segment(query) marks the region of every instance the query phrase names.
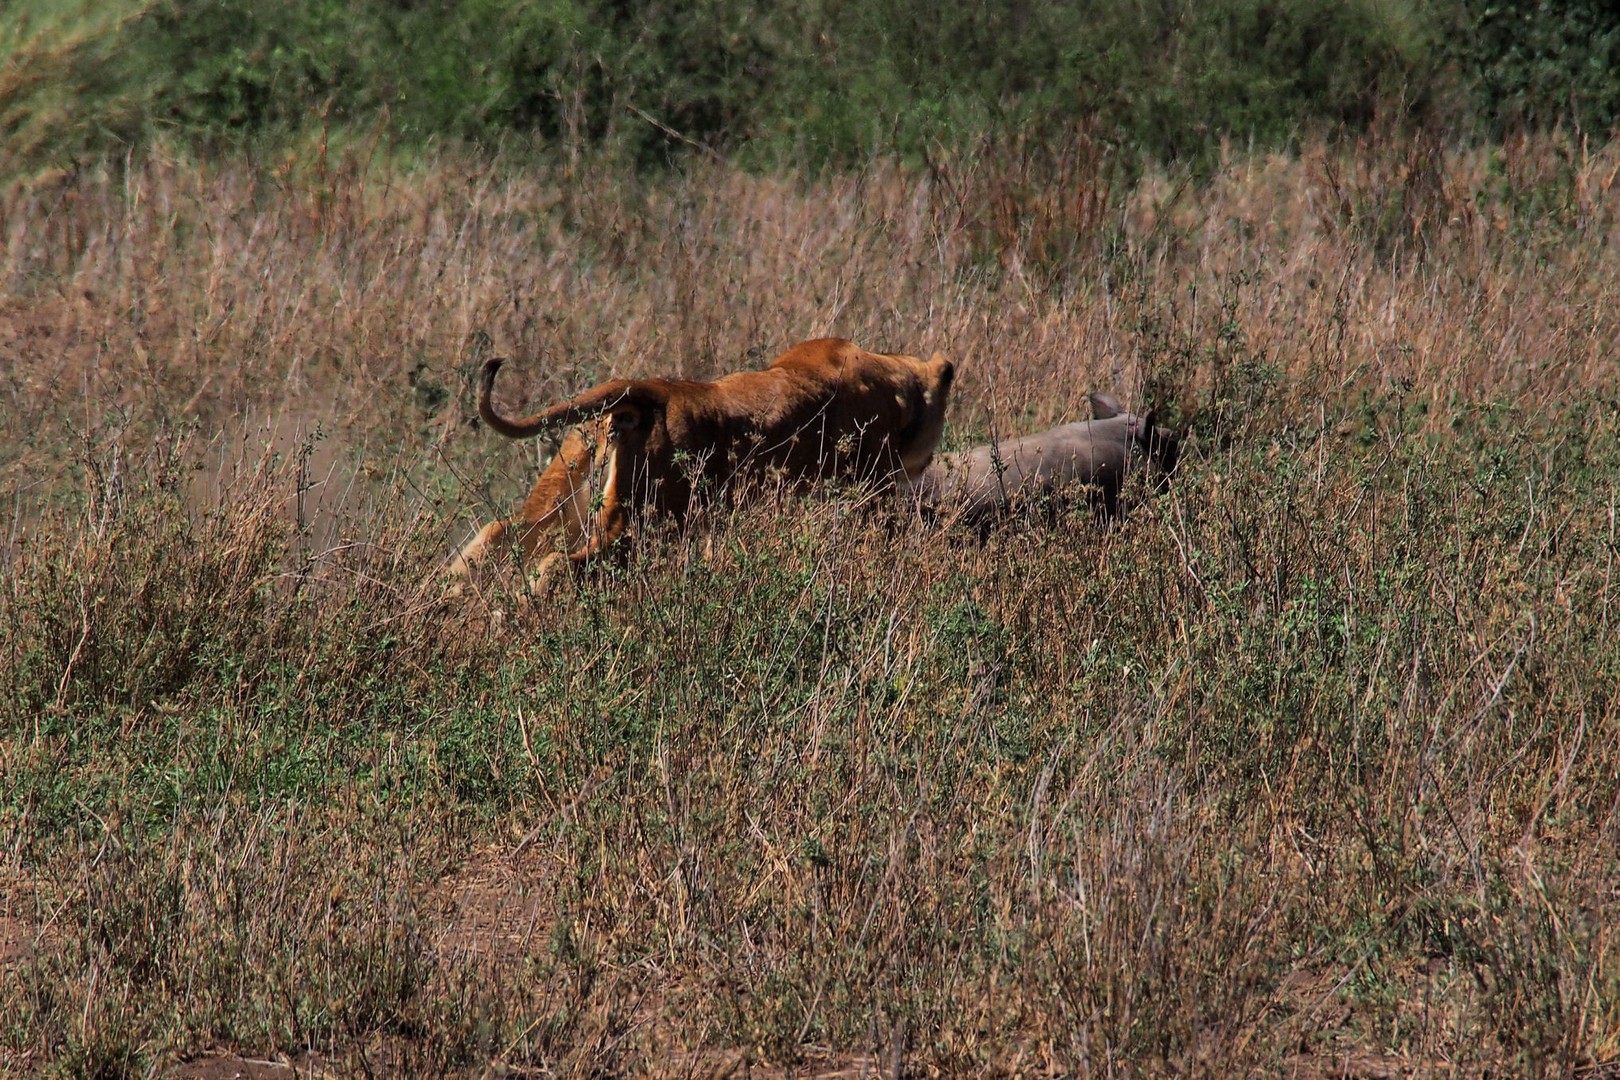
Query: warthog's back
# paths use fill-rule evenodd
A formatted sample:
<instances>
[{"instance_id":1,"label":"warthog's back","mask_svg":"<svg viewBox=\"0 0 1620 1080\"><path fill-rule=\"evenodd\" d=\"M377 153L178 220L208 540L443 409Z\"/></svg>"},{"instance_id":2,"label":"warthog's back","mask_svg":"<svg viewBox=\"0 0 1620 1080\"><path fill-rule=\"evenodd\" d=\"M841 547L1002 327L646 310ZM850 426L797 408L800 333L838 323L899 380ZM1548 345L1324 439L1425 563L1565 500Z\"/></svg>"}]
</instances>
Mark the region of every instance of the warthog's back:
<instances>
[{"instance_id":1,"label":"warthog's back","mask_svg":"<svg viewBox=\"0 0 1620 1080\"><path fill-rule=\"evenodd\" d=\"M1019 503L1077 484L1094 484L1115 492L1129 467L1131 442L1138 419L1128 413L1106 419L1068 424L1048 431L936 457L915 488L925 503L943 513L975 518L996 515Z\"/></svg>"}]
</instances>

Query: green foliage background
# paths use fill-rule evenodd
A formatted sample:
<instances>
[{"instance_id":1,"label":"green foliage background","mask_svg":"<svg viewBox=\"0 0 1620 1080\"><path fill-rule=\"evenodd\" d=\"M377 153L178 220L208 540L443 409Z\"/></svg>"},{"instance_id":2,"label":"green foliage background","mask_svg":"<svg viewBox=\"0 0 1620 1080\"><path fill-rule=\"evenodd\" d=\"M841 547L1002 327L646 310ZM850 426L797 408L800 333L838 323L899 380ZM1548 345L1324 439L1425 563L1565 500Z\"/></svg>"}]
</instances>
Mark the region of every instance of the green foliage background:
<instances>
[{"instance_id":1,"label":"green foliage background","mask_svg":"<svg viewBox=\"0 0 1620 1080\"><path fill-rule=\"evenodd\" d=\"M409 144L434 138L610 150L647 165L705 148L767 163L848 164L876 152L907 154L1009 128L1040 132L1084 124L1160 160L1205 158L1223 137L1274 147L1312 129L1365 126L1378 113L1412 114L1479 136L1563 122L1606 133L1620 110L1620 15L1609 4L1454 0L1016 0L1005 4L964 0L802 0L766 5L737 0L129 0L65 9L46 0L10 0L15 17L0 29L0 130L17 158L63 157L133 145L167 130L209 146L251 145L312 129L382 131Z\"/></svg>"}]
</instances>

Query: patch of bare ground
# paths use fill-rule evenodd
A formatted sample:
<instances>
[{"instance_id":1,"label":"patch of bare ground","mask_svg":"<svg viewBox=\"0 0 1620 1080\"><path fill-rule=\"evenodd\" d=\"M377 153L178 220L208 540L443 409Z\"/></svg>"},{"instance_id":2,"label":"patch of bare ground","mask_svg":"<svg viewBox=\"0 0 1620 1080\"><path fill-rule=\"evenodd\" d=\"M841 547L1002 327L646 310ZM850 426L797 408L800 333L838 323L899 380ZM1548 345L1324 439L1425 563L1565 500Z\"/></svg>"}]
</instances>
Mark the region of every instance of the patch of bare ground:
<instances>
[{"instance_id":1,"label":"patch of bare ground","mask_svg":"<svg viewBox=\"0 0 1620 1080\"><path fill-rule=\"evenodd\" d=\"M1427 1060L1398 1056L1347 1052L1337 1056L1299 1055L1285 1059L1276 1075L1287 1080L1419 1080L1423 1078L1476 1077L1512 1077L1518 1074L1511 1060L1494 1067L1466 1067L1448 1060ZM1571 1074L1572 1080L1614 1080L1620 1076L1620 1062L1586 1064L1576 1067Z\"/></svg>"},{"instance_id":2,"label":"patch of bare ground","mask_svg":"<svg viewBox=\"0 0 1620 1080\"><path fill-rule=\"evenodd\" d=\"M32 958L35 953L35 943L38 934L33 926L21 919L8 916L0 916L0 966Z\"/></svg>"},{"instance_id":3,"label":"patch of bare ground","mask_svg":"<svg viewBox=\"0 0 1620 1080\"><path fill-rule=\"evenodd\" d=\"M166 1074L172 1080L326 1080L337 1075L328 1071L321 1058L305 1057L274 1059L249 1057L222 1051L178 1064Z\"/></svg>"},{"instance_id":4,"label":"patch of bare ground","mask_svg":"<svg viewBox=\"0 0 1620 1080\"><path fill-rule=\"evenodd\" d=\"M430 934L431 944L441 963L457 966L467 965L488 966L497 978L518 978L525 959L536 944L547 941L557 916L546 885L558 870L537 848L520 846L512 848L487 847L475 853L457 870L432 888L426 906L436 925Z\"/></svg>"},{"instance_id":5,"label":"patch of bare ground","mask_svg":"<svg viewBox=\"0 0 1620 1080\"><path fill-rule=\"evenodd\" d=\"M0 971L15 967L36 957L41 949L49 947L53 936L48 916L41 911L36 891L24 881L0 879Z\"/></svg>"},{"instance_id":6,"label":"patch of bare ground","mask_svg":"<svg viewBox=\"0 0 1620 1080\"><path fill-rule=\"evenodd\" d=\"M430 938L439 963L449 969L476 969L521 995L530 958L547 949L556 926L557 910L551 898L556 875L568 869L527 841L511 845L482 847L427 890L425 907L431 923ZM642 1047L627 1075L705 1080L789 1080L879 1080L899 1075L904 1051L904 1030L879 1056L839 1053L825 1047L802 1046L792 1067L769 1063L753 1051L685 1046L672 1002L679 997L677 979L671 978L666 985L642 990L620 1024ZM488 1077L553 1075L548 1069L506 1060L503 1054L489 1063L484 1073ZM213 1080L232 1075L218 1070L239 1059L223 1058L209 1064L210 1072L191 1074ZM294 1065L275 1065L289 1075ZM268 1074L242 1073L255 1079Z\"/></svg>"}]
</instances>

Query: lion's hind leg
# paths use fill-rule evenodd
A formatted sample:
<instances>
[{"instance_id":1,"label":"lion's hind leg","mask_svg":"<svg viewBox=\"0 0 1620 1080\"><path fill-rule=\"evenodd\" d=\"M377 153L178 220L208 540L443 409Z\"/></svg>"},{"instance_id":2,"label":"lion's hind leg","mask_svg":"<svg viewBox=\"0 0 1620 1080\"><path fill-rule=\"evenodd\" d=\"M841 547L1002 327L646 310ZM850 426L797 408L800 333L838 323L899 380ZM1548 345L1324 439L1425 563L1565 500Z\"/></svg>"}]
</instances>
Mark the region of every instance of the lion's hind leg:
<instances>
[{"instance_id":1,"label":"lion's hind leg","mask_svg":"<svg viewBox=\"0 0 1620 1080\"><path fill-rule=\"evenodd\" d=\"M594 431L577 428L571 430L536 482L514 519L494 522L485 526L461 549L447 570L451 578L465 578L490 557L491 550L514 546L524 563L532 560L543 547L552 547L560 533L562 550L573 551L586 540L591 500L591 475L602 442Z\"/></svg>"},{"instance_id":2,"label":"lion's hind leg","mask_svg":"<svg viewBox=\"0 0 1620 1080\"><path fill-rule=\"evenodd\" d=\"M598 423L571 429L525 501L520 512L521 529L519 541L526 562L544 547L560 546L564 551L572 551L582 543L587 533L593 490L593 473L599 467L607 449ZM561 545L555 541L559 533Z\"/></svg>"},{"instance_id":3,"label":"lion's hind leg","mask_svg":"<svg viewBox=\"0 0 1620 1080\"><path fill-rule=\"evenodd\" d=\"M507 522L495 521L485 526L469 541L460 550L452 561L447 572L451 578L465 578L470 575L474 566L485 559L490 548L506 540Z\"/></svg>"}]
</instances>

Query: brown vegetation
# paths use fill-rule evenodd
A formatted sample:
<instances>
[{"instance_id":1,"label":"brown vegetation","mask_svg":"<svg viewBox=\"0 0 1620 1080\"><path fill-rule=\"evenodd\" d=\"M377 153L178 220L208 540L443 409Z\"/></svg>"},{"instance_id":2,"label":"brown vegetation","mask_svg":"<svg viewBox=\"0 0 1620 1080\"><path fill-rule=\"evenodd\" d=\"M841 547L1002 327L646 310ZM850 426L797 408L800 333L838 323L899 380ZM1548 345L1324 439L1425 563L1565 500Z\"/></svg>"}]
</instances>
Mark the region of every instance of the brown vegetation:
<instances>
[{"instance_id":1,"label":"brown vegetation","mask_svg":"<svg viewBox=\"0 0 1620 1080\"><path fill-rule=\"evenodd\" d=\"M704 166L658 181L445 159L415 168L317 154L268 168L145 160L11 188L0 202L0 765L0 1069L117 1076L230 1054L308 1062L335 1073L683 1074L874 1067L892 1075L1576 1074L1620 1056L1620 655L1615 580L1620 153L1550 140L1455 152L1386 134L1290 157L1235 157L1205 186L1112 174L1107 202L1041 196L1016 162L953 164L949 181L877 163L860 175L798 181ZM475 371L490 350L517 357L530 400L556 401L609 376L709 378L820 334L949 353L960 365L946 446L1037 431L1083 415L1088 390L1170 407L1191 432L1174 486L1107 531L1077 517L972 539L815 500L717 510L652 534L632 559L579 581L565 610L532 613L520 577L497 583L492 605L413 603L416 586L475 521L521 495L537 464L471 423Z\"/></svg>"}]
</instances>

